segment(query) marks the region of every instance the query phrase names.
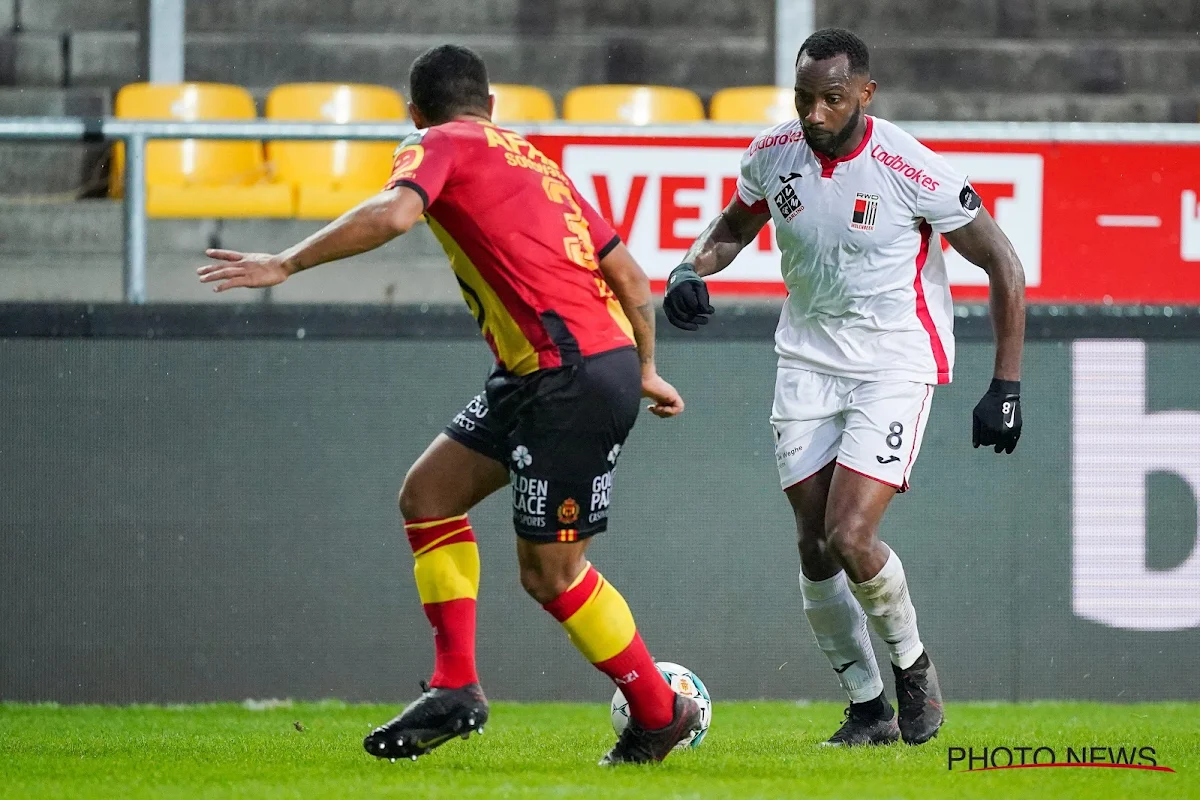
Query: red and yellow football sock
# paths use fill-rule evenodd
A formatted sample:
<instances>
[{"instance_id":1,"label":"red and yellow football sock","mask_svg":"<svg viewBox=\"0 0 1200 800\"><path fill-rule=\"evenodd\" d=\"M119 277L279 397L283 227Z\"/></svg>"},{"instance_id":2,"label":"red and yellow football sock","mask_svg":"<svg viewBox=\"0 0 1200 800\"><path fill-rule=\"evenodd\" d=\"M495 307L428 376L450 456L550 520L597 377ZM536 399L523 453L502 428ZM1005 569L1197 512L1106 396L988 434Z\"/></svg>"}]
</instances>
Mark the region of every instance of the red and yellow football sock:
<instances>
[{"instance_id":1,"label":"red and yellow football sock","mask_svg":"<svg viewBox=\"0 0 1200 800\"><path fill-rule=\"evenodd\" d=\"M658 729L670 724L674 715L675 693L661 675L636 629L630 609L621 594L589 564L566 591L544 607L565 629L571 642L594 666L607 675L618 685L629 702L630 716L647 729Z\"/></svg>"},{"instance_id":2,"label":"red and yellow football sock","mask_svg":"<svg viewBox=\"0 0 1200 800\"><path fill-rule=\"evenodd\" d=\"M429 682L432 687L457 688L478 681L475 663L476 603L480 574L480 563L477 545L467 514L441 519L419 519L406 522L405 527L415 558L414 573L419 594L427 617L433 628L435 643L435 669Z\"/></svg>"}]
</instances>

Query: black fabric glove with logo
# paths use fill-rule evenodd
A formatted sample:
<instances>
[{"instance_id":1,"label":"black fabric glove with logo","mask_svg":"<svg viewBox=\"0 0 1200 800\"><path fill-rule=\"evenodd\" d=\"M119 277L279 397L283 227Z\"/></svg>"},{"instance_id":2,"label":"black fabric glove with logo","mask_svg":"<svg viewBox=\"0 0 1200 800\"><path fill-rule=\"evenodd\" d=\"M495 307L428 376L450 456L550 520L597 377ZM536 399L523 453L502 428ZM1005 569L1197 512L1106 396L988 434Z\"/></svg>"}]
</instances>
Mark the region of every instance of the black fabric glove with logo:
<instances>
[{"instance_id":1,"label":"black fabric glove with logo","mask_svg":"<svg viewBox=\"0 0 1200 800\"><path fill-rule=\"evenodd\" d=\"M668 321L673 325L684 330L695 331L699 325L707 324L709 315L713 314L715 310L709 303L709 296L706 284L690 263L684 263L675 268L671 273L667 283L663 306Z\"/></svg>"},{"instance_id":2,"label":"black fabric glove with logo","mask_svg":"<svg viewBox=\"0 0 1200 800\"><path fill-rule=\"evenodd\" d=\"M996 453L1013 453L1021 434L1022 422L1020 403L1020 382L993 379L986 393L973 410L972 441L974 447L994 445Z\"/></svg>"}]
</instances>

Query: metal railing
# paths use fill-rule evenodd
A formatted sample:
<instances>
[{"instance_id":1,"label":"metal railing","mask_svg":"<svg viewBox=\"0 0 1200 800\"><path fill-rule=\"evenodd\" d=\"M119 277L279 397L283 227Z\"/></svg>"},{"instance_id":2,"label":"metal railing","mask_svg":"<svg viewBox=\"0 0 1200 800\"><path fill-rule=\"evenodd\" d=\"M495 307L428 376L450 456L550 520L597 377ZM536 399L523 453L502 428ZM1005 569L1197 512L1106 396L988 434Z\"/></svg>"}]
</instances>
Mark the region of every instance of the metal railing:
<instances>
[{"instance_id":1,"label":"metal railing","mask_svg":"<svg viewBox=\"0 0 1200 800\"><path fill-rule=\"evenodd\" d=\"M124 141L126 151L123 218L124 252L123 284L126 302L142 305L146 300L146 256L147 252L145 144L154 139L397 141L414 129L410 123L355 123L351 124L257 121L217 122L142 121L111 118L0 117L0 141L70 141L81 142ZM920 122L900 124L919 139L970 141L1004 140L1008 141L1145 142L1200 145L1200 124L1134 123L956 123ZM549 123L511 126L522 134L607 136L750 137L760 132L763 126L702 123L666 126L628 126Z\"/></svg>"}]
</instances>

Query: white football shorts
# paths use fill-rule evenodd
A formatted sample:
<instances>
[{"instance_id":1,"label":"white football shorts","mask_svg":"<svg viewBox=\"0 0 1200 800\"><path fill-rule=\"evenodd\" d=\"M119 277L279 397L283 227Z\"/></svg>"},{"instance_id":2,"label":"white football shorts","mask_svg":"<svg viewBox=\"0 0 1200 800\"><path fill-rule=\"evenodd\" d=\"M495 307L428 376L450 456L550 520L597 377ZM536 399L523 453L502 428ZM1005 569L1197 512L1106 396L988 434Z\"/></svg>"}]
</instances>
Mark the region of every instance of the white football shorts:
<instances>
[{"instance_id":1,"label":"white football shorts","mask_svg":"<svg viewBox=\"0 0 1200 800\"><path fill-rule=\"evenodd\" d=\"M833 376L781 364L778 369L771 423L774 430L777 462L782 488L788 488L807 479L834 460L847 469L905 492L908 487L908 477L917 457L929 415L933 391L931 384L902 381L871 381Z\"/></svg>"}]
</instances>

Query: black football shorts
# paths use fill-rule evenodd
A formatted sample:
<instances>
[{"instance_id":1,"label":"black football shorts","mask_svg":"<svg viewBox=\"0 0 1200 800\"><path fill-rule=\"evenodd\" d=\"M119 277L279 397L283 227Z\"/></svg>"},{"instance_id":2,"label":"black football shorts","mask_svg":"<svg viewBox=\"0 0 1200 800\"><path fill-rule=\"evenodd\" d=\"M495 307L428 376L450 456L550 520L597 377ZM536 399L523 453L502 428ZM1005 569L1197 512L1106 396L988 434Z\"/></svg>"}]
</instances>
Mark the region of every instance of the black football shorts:
<instances>
[{"instance_id":1,"label":"black football shorts","mask_svg":"<svg viewBox=\"0 0 1200 800\"><path fill-rule=\"evenodd\" d=\"M624 443L637 418L641 403L640 362L634 348L621 348L581 359L573 364L518 377L499 370L489 377L484 392L474 398L444 429L451 439L507 466L511 481L514 526L519 537L536 542L570 542L585 539L606 530L613 485L613 472Z\"/></svg>"}]
</instances>

